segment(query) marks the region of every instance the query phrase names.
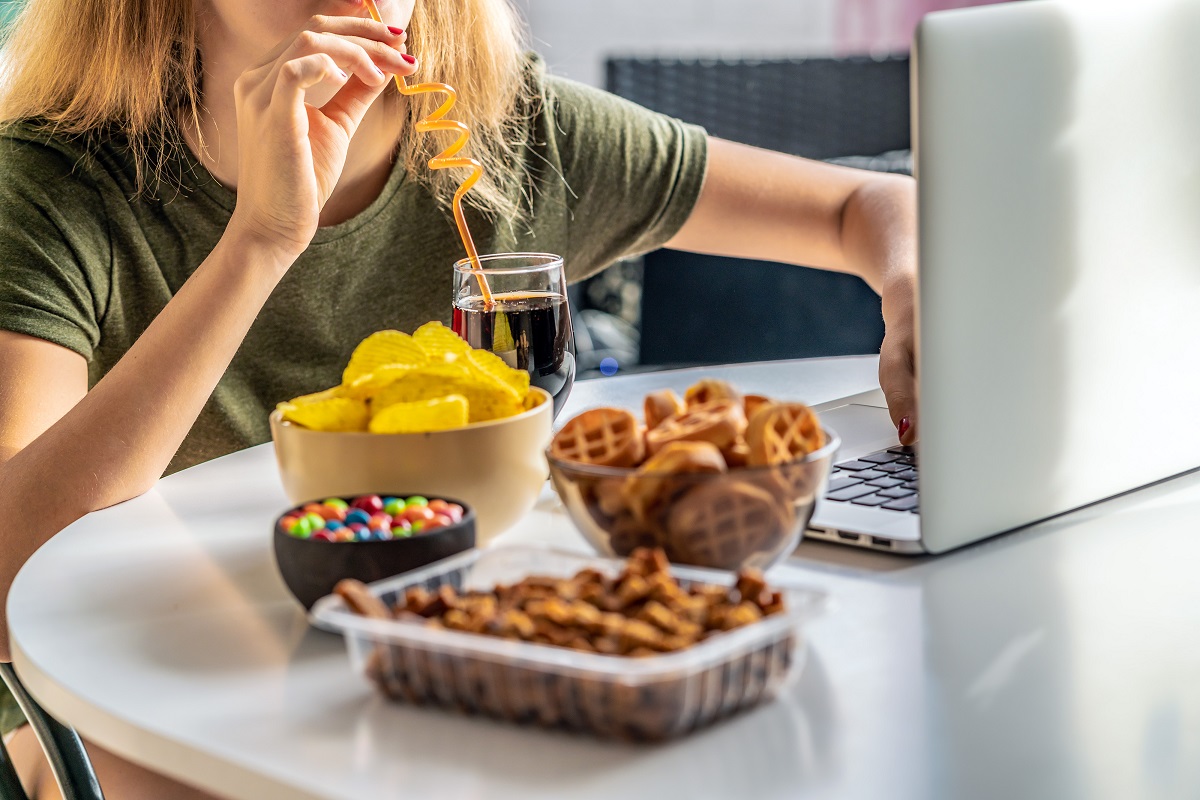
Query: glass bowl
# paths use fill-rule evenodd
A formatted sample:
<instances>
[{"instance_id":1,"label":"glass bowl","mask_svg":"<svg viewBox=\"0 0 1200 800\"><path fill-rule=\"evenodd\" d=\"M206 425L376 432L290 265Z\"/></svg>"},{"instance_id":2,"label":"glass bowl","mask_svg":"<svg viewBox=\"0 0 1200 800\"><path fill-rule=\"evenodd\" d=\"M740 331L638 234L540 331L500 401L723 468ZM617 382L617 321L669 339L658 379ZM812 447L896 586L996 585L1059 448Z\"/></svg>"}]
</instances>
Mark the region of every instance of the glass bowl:
<instances>
[{"instance_id":1,"label":"glass bowl","mask_svg":"<svg viewBox=\"0 0 1200 800\"><path fill-rule=\"evenodd\" d=\"M796 548L812 515L817 498L823 493L840 440L834 432L825 428L826 445L802 459L776 466L733 468L723 473L658 473L564 461L546 452L553 484L573 522L602 556L626 556L639 546L662 547L673 563L728 570L746 567L767 569Z\"/></svg>"}]
</instances>

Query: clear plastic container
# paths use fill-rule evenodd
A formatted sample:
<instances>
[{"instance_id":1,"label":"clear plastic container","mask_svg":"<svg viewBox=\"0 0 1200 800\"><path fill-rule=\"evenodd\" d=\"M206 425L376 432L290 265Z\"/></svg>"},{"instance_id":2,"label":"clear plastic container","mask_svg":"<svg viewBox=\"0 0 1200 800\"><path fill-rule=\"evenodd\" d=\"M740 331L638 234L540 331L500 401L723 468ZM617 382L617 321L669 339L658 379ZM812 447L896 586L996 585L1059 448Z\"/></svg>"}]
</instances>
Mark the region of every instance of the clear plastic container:
<instances>
[{"instance_id":1,"label":"clear plastic container","mask_svg":"<svg viewBox=\"0 0 1200 800\"><path fill-rule=\"evenodd\" d=\"M773 697L803 663L802 624L825 608L823 592L774 586L786 595L786 611L711 638L685 650L646 658L602 655L396 621L368 619L351 613L337 596L325 597L314 606L311 618L319 628L344 633L353 666L390 699L422 705L432 704L514 721L590 732L600 736L637 740L663 740L685 734ZM409 587L420 586L432 591L445 584L458 590L489 589L534 575L568 578L588 566L614 576L624 567L624 560L590 557L541 548L515 546L470 551L407 574L373 584L371 590L391 606ZM734 574L672 565L672 574L683 584L733 585Z\"/></svg>"}]
</instances>

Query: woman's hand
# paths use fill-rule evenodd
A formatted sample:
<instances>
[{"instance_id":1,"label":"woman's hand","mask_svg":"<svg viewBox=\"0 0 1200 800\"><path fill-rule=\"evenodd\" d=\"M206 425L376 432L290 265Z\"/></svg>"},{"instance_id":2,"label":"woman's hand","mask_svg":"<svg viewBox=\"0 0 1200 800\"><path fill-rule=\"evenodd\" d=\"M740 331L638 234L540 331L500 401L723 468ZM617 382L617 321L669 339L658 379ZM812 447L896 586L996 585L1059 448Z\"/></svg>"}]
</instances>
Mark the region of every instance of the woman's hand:
<instances>
[{"instance_id":1,"label":"woman's hand","mask_svg":"<svg viewBox=\"0 0 1200 800\"><path fill-rule=\"evenodd\" d=\"M882 292L885 334L881 349L879 369L879 380L901 443L907 445L915 444L918 438L917 421L917 385L915 371L916 362L915 277L913 272L901 272L884 285Z\"/></svg>"},{"instance_id":2,"label":"woman's hand","mask_svg":"<svg viewBox=\"0 0 1200 800\"><path fill-rule=\"evenodd\" d=\"M371 105L385 89L392 75L411 75L416 69L415 59L404 54L404 35L370 19L341 16L314 16L306 28L278 45L259 65L244 72L235 83L239 157L236 207L230 225L280 249L294 260L307 247L318 226L319 214L341 176L350 142ZM329 98L317 108L305 99Z\"/></svg>"}]
</instances>

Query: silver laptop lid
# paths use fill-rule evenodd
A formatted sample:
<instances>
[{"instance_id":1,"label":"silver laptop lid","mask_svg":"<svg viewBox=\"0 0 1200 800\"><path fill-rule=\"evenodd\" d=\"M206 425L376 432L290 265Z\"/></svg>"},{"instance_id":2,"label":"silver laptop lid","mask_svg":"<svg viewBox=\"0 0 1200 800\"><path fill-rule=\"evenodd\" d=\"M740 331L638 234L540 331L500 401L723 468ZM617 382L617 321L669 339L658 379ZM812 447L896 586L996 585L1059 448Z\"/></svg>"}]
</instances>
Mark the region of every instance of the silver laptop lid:
<instances>
[{"instance_id":1,"label":"silver laptop lid","mask_svg":"<svg viewBox=\"0 0 1200 800\"><path fill-rule=\"evenodd\" d=\"M1088 504L1200 465L1200 90L1200 3L1190 0L1140 0L1129 2L1034 0L928 16L918 31L916 140L920 201L920 343L922 536L928 549L937 552Z\"/></svg>"}]
</instances>

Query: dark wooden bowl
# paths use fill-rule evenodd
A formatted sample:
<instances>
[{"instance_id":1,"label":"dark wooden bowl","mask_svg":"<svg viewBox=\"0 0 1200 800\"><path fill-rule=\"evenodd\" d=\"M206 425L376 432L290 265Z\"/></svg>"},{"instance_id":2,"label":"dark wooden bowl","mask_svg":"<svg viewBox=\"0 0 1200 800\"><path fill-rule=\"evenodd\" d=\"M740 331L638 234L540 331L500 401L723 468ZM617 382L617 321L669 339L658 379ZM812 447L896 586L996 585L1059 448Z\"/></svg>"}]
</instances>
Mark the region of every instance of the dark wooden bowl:
<instances>
[{"instance_id":1,"label":"dark wooden bowl","mask_svg":"<svg viewBox=\"0 0 1200 800\"><path fill-rule=\"evenodd\" d=\"M302 503L280 515L274 525L274 550L277 566L286 586L297 600L308 610L320 598L330 594L339 580L350 578L369 583L410 571L475 547L476 518L473 509L462 501L450 498L441 498L464 507L462 521L427 533L384 541L346 542L332 542L298 538L289 534L280 523L281 518L309 504ZM390 496L406 497L416 493L386 493Z\"/></svg>"}]
</instances>

